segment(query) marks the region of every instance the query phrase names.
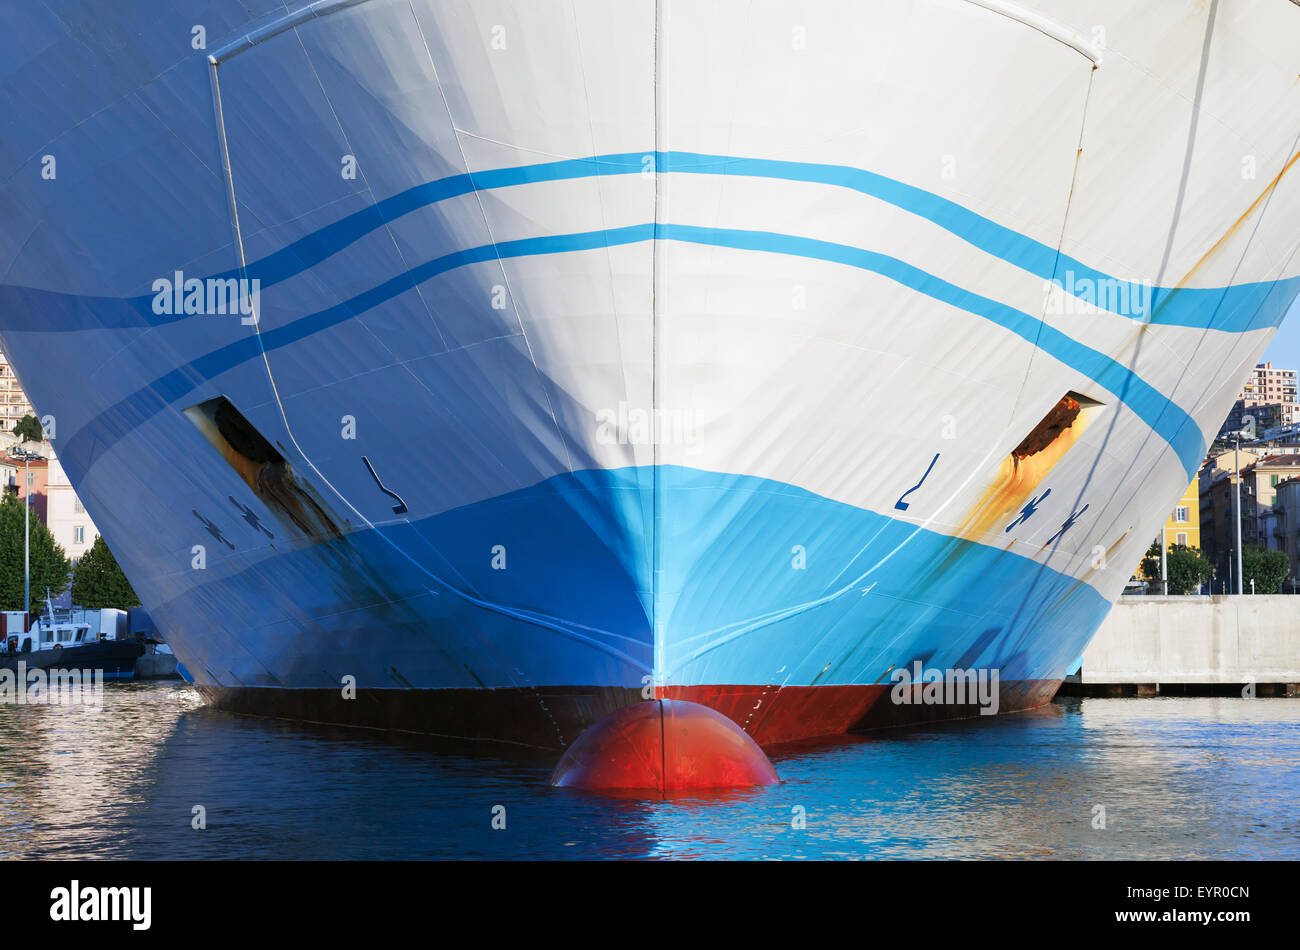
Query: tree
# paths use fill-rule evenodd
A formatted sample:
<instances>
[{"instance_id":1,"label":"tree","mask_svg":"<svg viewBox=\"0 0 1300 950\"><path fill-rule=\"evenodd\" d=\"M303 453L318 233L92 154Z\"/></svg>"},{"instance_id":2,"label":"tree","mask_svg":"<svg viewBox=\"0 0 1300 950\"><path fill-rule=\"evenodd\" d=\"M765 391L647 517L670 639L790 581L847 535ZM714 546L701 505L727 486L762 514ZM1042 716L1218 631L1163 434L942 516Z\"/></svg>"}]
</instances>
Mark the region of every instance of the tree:
<instances>
[{"instance_id":1,"label":"tree","mask_svg":"<svg viewBox=\"0 0 1300 950\"><path fill-rule=\"evenodd\" d=\"M14 494L4 493L0 501L0 609L13 611L24 610L24 502ZM54 597L68 588L70 563L63 549L57 543L45 525L32 513L30 520L30 591L32 612L38 612L43 609L47 587Z\"/></svg>"},{"instance_id":2,"label":"tree","mask_svg":"<svg viewBox=\"0 0 1300 950\"><path fill-rule=\"evenodd\" d=\"M1139 572L1143 579L1149 582L1159 583L1161 575L1159 539L1152 542L1139 565Z\"/></svg>"},{"instance_id":3,"label":"tree","mask_svg":"<svg viewBox=\"0 0 1300 950\"><path fill-rule=\"evenodd\" d=\"M1289 560L1284 552L1257 546L1249 545L1242 548L1242 574L1245 582L1243 593L1251 591L1251 581L1254 580L1254 592L1258 594L1274 594L1278 592L1282 583L1288 575L1290 570Z\"/></svg>"},{"instance_id":4,"label":"tree","mask_svg":"<svg viewBox=\"0 0 1300 950\"><path fill-rule=\"evenodd\" d=\"M87 608L102 608L106 607L123 608L140 605L139 600L102 536L97 536L89 552L81 557L74 568L72 586L72 601L78 605Z\"/></svg>"},{"instance_id":5,"label":"tree","mask_svg":"<svg viewBox=\"0 0 1300 950\"><path fill-rule=\"evenodd\" d=\"M1197 549L1184 545L1173 544L1169 546L1166 558L1168 593L1172 595L1183 595L1191 593L1198 585L1204 583L1210 575L1211 564ZM1159 543L1154 541L1142 563L1142 572L1146 578L1158 585L1160 578L1160 558Z\"/></svg>"},{"instance_id":6,"label":"tree","mask_svg":"<svg viewBox=\"0 0 1300 950\"><path fill-rule=\"evenodd\" d=\"M44 439L44 430L39 420L33 415L27 414L14 425L12 432L24 442L30 441L39 442Z\"/></svg>"},{"instance_id":7,"label":"tree","mask_svg":"<svg viewBox=\"0 0 1300 950\"><path fill-rule=\"evenodd\" d=\"M1197 586L1206 582L1210 575L1212 566L1199 550L1186 545L1171 545L1166 557L1169 594L1174 595L1183 595L1191 593Z\"/></svg>"}]
</instances>

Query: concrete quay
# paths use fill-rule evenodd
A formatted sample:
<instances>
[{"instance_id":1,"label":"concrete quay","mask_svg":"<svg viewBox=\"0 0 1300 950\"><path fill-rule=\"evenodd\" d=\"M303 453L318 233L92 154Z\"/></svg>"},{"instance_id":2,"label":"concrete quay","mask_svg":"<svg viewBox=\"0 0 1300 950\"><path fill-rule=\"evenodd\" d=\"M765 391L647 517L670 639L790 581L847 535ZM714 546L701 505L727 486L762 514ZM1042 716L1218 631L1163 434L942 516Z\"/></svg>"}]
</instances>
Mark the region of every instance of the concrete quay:
<instances>
[{"instance_id":1,"label":"concrete quay","mask_svg":"<svg viewBox=\"0 0 1300 950\"><path fill-rule=\"evenodd\" d=\"M1214 596L1145 596L1121 598L1084 652L1080 671L1067 677L1060 693L1067 695L1104 696L1205 695L1300 696L1300 595L1218 595Z\"/></svg>"}]
</instances>

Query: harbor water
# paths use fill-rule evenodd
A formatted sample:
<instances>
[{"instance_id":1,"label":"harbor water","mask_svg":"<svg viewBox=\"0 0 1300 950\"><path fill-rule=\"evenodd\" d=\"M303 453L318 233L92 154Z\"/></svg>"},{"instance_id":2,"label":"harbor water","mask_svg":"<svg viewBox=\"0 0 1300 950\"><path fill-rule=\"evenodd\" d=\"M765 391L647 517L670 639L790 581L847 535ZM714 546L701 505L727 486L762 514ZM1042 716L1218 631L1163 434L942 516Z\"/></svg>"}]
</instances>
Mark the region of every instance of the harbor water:
<instances>
[{"instance_id":1,"label":"harbor water","mask_svg":"<svg viewBox=\"0 0 1300 950\"><path fill-rule=\"evenodd\" d=\"M1294 810L1294 790L1300 782L1300 700L1227 698L1061 699L1032 713L902 729L772 752L782 783L776 787L657 800L610 798L549 787L550 759L524 760L435 748L420 739L231 715L207 708L190 688L168 682L109 685L102 706L0 705L0 858L267 859L600 859L604 858L935 859L963 858L1154 859L1174 858L1293 859L1300 857L1300 817Z\"/></svg>"}]
</instances>

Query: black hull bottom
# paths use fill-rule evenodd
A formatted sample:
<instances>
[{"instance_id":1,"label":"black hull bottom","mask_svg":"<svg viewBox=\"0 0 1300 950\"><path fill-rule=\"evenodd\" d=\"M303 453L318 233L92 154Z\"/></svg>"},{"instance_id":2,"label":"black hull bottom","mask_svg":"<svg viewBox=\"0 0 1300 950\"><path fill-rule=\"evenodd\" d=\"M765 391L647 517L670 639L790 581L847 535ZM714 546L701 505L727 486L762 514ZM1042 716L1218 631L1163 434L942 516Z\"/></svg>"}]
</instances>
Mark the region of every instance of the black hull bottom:
<instances>
[{"instance_id":1,"label":"black hull bottom","mask_svg":"<svg viewBox=\"0 0 1300 950\"><path fill-rule=\"evenodd\" d=\"M486 742L563 752L587 727L617 709L642 701L641 689L609 687L545 687L533 689L358 689L354 699L344 699L341 689L285 689L269 687L217 687L194 684L209 705L230 712L317 723L411 733L447 739Z\"/></svg>"},{"instance_id":2,"label":"black hull bottom","mask_svg":"<svg viewBox=\"0 0 1300 950\"><path fill-rule=\"evenodd\" d=\"M296 689L264 687L195 686L210 706L232 712L331 725L357 727L564 752L591 726L616 710L644 701L641 689L573 686L508 689L358 689L355 698L345 700L341 689ZM887 686L767 687L755 686L704 686L661 690L660 698L684 699L715 709L739 724L761 746L927 722L982 717L979 708L969 705L894 704ZM1026 680L1001 683L998 711L1006 713L1037 707L1050 702L1060 684L1060 680Z\"/></svg>"},{"instance_id":3,"label":"black hull bottom","mask_svg":"<svg viewBox=\"0 0 1300 950\"><path fill-rule=\"evenodd\" d=\"M46 670L51 669L91 671L101 671L105 679L133 679L136 661L144 652L144 645L133 641L98 641L93 643L66 647L61 649L33 651L22 653L0 654L0 668L17 672L19 662L23 663L26 670Z\"/></svg>"}]
</instances>

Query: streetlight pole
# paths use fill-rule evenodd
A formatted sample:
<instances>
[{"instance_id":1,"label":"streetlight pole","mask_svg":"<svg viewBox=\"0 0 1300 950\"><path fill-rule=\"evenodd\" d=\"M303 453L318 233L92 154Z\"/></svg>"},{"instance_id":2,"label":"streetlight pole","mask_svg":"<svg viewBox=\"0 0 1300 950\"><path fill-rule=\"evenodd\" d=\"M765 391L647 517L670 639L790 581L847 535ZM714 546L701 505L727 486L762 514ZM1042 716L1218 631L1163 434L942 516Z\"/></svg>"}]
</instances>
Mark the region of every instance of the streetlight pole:
<instances>
[{"instance_id":1,"label":"streetlight pole","mask_svg":"<svg viewBox=\"0 0 1300 950\"><path fill-rule=\"evenodd\" d=\"M1243 594L1242 559L1241 499L1241 478L1239 460L1240 432L1237 432L1234 444L1234 468L1235 472L1234 497L1234 518L1236 541L1235 560L1237 587L1237 594Z\"/></svg>"},{"instance_id":2,"label":"streetlight pole","mask_svg":"<svg viewBox=\"0 0 1300 950\"><path fill-rule=\"evenodd\" d=\"M29 521L30 523L31 483L29 471L30 453L24 452L24 479L23 494L25 515L24 522L24 610L29 619L30 611L30 595L29 590L30 580Z\"/></svg>"},{"instance_id":3,"label":"streetlight pole","mask_svg":"<svg viewBox=\"0 0 1300 950\"><path fill-rule=\"evenodd\" d=\"M42 456L26 450L21 450L14 454L24 460L24 480L23 489L24 511L24 611L30 617L30 524L31 490L30 461L41 460Z\"/></svg>"},{"instance_id":4,"label":"streetlight pole","mask_svg":"<svg viewBox=\"0 0 1300 950\"><path fill-rule=\"evenodd\" d=\"M1168 596L1167 571L1167 526L1162 526L1161 533L1161 567L1162 595Z\"/></svg>"}]
</instances>

